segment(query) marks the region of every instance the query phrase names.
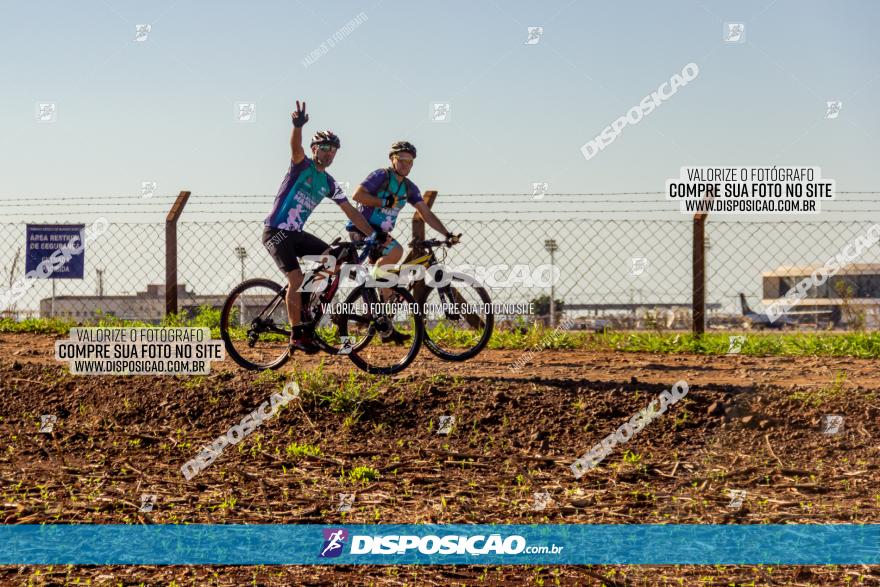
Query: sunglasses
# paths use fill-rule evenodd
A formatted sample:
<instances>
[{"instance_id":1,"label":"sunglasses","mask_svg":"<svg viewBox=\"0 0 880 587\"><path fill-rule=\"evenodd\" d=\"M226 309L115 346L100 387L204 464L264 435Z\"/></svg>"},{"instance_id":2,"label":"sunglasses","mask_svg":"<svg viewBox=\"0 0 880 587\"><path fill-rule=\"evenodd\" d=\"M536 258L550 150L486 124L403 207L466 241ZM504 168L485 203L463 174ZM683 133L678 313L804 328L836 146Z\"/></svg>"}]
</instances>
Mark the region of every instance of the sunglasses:
<instances>
[{"instance_id":1,"label":"sunglasses","mask_svg":"<svg viewBox=\"0 0 880 587\"><path fill-rule=\"evenodd\" d=\"M336 149L337 148L330 145L318 145L318 149L321 151L326 152L335 151Z\"/></svg>"},{"instance_id":2,"label":"sunglasses","mask_svg":"<svg viewBox=\"0 0 880 587\"><path fill-rule=\"evenodd\" d=\"M396 159L401 162L406 163L413 163L414 159L411 157L405 157L395 156Z\"/></svg>"}]
</instances>

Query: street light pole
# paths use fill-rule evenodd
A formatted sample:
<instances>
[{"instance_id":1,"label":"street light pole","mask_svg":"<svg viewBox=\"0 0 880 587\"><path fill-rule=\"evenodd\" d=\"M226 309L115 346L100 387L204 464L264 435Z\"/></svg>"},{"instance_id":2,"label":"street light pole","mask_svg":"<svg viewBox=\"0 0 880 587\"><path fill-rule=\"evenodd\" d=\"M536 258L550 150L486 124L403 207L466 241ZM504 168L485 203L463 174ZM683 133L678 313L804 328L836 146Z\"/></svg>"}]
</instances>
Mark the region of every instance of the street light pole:
<instances>
[{"instance_id":1,"label":"street light pole","mask_svg":"<svg viewBox=\"0 0 880 587\"><path fill-rule=\"evenodd\" d=\"M547 251L550 252L551 268L551 280L550 301L550 325L551 327L555 326L555 281L552 277L555 276L555 258L554 254L558 249L557 242L553 239L546 239L544 242L544 246Z\"/></svg>"},{"instance_id":2,"label":"street light pole","mask_svg":"<svg viewBox=\"0 0 880 587\"><path fill-rule=\"evenodd\" d=\"M239 246L235 248L235 253L241 264L241 281L243 282L245 279L245 260L248 255L246 249L243 247Z\"/></svg>"}]
</instances>

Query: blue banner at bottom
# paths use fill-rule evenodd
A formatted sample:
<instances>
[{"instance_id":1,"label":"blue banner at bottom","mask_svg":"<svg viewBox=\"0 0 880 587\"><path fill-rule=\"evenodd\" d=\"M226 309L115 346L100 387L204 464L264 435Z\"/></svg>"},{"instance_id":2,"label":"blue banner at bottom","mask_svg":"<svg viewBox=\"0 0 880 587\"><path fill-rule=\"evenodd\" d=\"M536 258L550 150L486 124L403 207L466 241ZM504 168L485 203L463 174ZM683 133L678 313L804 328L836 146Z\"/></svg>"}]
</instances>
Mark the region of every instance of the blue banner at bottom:
<instances>
[{"instance_id":1,"label":"blue banner at bottom","mask_svg":"<svg viewBox=\"0 0 880 587\"><path fill-rule=\"evenodd\" d=\"M707 564L823 565L880 564L880 525L456 525L0 525L0 565L208 565L399 564L532 564L551 565L642 564L646 565Z\"/></svg>"}]
</instances>

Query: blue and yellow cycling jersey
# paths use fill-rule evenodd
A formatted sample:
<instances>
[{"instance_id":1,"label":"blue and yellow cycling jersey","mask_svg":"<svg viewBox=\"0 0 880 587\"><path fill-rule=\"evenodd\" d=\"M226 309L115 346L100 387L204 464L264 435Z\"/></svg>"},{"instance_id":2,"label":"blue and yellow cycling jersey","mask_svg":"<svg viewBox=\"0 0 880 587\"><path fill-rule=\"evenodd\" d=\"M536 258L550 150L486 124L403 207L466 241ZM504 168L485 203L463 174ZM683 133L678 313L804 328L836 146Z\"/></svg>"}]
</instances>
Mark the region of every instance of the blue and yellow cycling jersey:
<instances>
[{"instance_id":1,"label":"blue and yellow cycling jersey","mask_svg":"<svg viewBox=\"0 0 880 587\"><path fill-rule=\"evenodd\" d=\"M384 200L388 194L395 196L395 203L390 207L375 207L358 204L358 209L371 226L376 229L388 233L394 228L398 215L408 201L412 205L423 201L418 187L409 180L398 181L396 174L387 169L378 169L370 174L361 184L370 194ZM357 230L351 221L347 226L348 231Z\"/></svg>"},{"instance_id":2,"label":"blue and yellow cycling jersey","mask_svg":"<svg viewBox=\"0 0 880 587\"><path fill-rule=\"evenodd\" d=\"M325 197L341 205L348 200L337 183L328 173L318 171L312 159L306 156L302 162L295 164L291 161L291 165L283 180L278 193L274 201L272 210L264 223L268 227L292 231L301 231L308 218L314 209Z\"/></svg>"}]
</instances>

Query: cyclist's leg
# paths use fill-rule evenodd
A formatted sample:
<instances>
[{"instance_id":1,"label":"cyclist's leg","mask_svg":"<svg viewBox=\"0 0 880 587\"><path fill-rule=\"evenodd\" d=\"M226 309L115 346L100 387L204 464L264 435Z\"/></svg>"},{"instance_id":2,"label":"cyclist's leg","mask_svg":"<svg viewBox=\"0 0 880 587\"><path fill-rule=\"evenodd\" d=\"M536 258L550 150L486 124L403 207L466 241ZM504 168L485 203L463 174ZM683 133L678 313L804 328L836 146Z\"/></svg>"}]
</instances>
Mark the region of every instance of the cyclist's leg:
<instances>
[{"instance_id":1,"label":"cyclist's leg","mask_svg":"<svg viewBox=\"0 0 880 587\"><path fill-rule=\"evenodd\" d=\"M379 254L380 256L373 255L369 258L375 263L375 267L380 268L384 264L395 264L401 260L403 253L403 249L397 241L389 237L389 242ZM402 334L394 329L391 333L383 334L381 338L385 342L392 342L400 344L407 342L411 337L409 334ZM349 231L350 238L352 242L360 242L366 238L359 230ZM390 298L391 290L383 287L380 291L383 300L386 301ZM381 277L381 272L377 275Z\"/></svg>"},{"instance_id":2,"label":"cyclist's leg","mask_svg":"<svg viewBox=\"0 0 880 587\"><path fill-rule=\"evenodd\" d=\"M355 227L349 231L350 242L356 243L363 242L367 237L358 229ZM378 258L377 253L371 252L369 256L369 262L374 263Z\"/></svg>"},{"instance_id":3,"label":"cyclist's leg","mask_svg":"<svg viewBox=\"0 0 880 587\"><path fill-rule=\"evenodd\" d=\"M384 265L393 265L397 263L402 259L403 253L403 249L399 243L389 235L388 242L379 255L371 255L370 259L373 263L375 269L379 269L376 274L379 278L384 276L380 269ZM352 242L362 242L366 237L358 229L349 231L350 238ZM383 300L387 300L390 296L390 289L383 287L380 291Z\"/></svg>"},{"instance_id":4,"label":"cyclist's leg","mask_svg":"<svg viewBox=\"0 0 880 587\"><path fill-rule=\"evenodd\" d=\"M404 251L400 244L395 239L391 239L381 253L383 255L376 261L376 265L381 269L384 265L395 265L401 261ZM411 334L403 333L394 328L390 334L381 336L384 342L391 342L399 345L407 343L411 339ZM391 288L382 288L380 291L383 302L388 302L393 294ZM395 277L399 277L399 273L391 274ZM379 275L382 275L381 270Z\"/></svg>"},{"instance_id":5,"label":"cyclist's leg","mask_svg":"<svg viewBox=\"0 0 880 587\"><path fill-rule=\"evenodd\" d=\"M394 265L400 262L403 256L403 248L396 240L392 238L382 251L382 256L376 261L375 265L381 269L384 265ZM391 294L391 290L388 288L382 288L381 293L383 300L387 300Z\"/></svg>"},{"instance_id":6,"label":"cyclist's leg","mask_svg":"<svg viewBox=\"0 0 880 587\"><path fill-rule=\"evenodd\" d=\"M286 297L286 302L288 317L292 327L296 327L301 321L301 304L297 290L301 285L303 277L297 257L296 242L301 233L268 227L263 232L263 242L279 269L285 274L288 284L288 289Z\"/></svg>"},{"instance_id":7,"label":"cyclist's leg","mask_svg":"<svg viewBox=\"0 0 880 587\"><path fill-rule=\"evenodd\" d=\"M304 275L297 260L296 269L287 273L289 286L287 298L287 303L292 326L301 325L302 317L302 292L299 291L304 279ZM329 245L319 238L305 231L298 231L292 239L291 252L295 259L299 257L320 255L329 249Z\"/></svg>"},{"instance_id":8,"label":"cyclist's leg","mask_svg":"<svg viewBox=\"0 0 880 587\"><path fill-rule=\"evenodd\" d=\"M316 346L299 343L306 338L301 326L302 316L301 292L298 291L303 281L303 276L297 257L305 255L319 254L327 248L326 243L311 234L300 231L294 232L271 228L265 228L263 236L263 242L272 257L281 271L285 273L288 283L287 295L285 300L289 319L292 328L291 341L296 346L310 352L317 351Z\"/></svg>"},{"instance_id":9,"label":"cyclist's leg","mask_svg":"<svg viewBox=\"0 0 880 587\"><path fill-rule=\"evenodd\" d=\"M302 311L301 295L299 289L303 280L303 274L300 268L298 267L287 272L288 289L286 293L286 305L291 326L295 331L301 323Z\"/></svg>"}]
</instances>

